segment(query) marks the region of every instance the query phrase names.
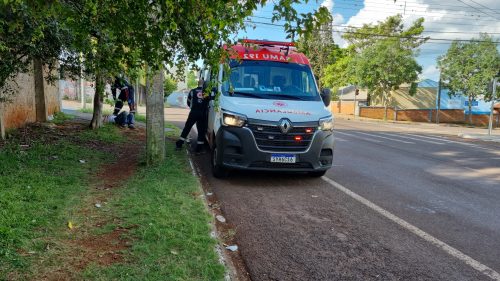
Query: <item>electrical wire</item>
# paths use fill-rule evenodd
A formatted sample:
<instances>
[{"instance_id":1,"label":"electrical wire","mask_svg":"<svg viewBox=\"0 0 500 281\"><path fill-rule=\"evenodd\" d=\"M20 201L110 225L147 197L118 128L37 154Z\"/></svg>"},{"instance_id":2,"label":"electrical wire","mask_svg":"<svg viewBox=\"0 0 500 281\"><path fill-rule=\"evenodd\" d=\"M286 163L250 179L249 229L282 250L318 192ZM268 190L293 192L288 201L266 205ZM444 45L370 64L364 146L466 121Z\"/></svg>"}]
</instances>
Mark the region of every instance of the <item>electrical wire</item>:
<instances>
[{"instance_id":1,"label":"electrical wire","mask_svg":"<svg viewBox=\"0 0 500 281\"><path fill-rule=\"evenodd\" d=\"M493 32L483 31L471 32L451 31L446 31L428 30L424 30L424 32L430 33L457 34L473 34L486 33L491 34L500 35L500 32ZM354 28L356 29L363 28L362 26L342 25L338 25L332 24L332 26L342 28ZM272 20L272 18L271 17L253 16L249 16L253 18L264 19Z\"/></svg>"},{"instance_id":2,"label":"electrical wire","mask_svg":"<svg viewBox=\"0 0 500 281\"><path fill-rule=\"evenodd\" d=\"M405 36L381 34L369 33L360 32L346 31L338 31L334 30L332 31L337 33L344 34L356 34L376 37L397 38L410 39L408 38L420 39L424 40L425 39L429 41L437 41L450 42L448 43L455 42L490 42L488 41L483 40L467 39L453 39L439 38L425 37ZM270 23L264 22L260 22L249 20L245 20L246 23L266 25L271 26L284 27L284 25L282 24ZM500 42L492 42L495 44L500 44Z\"/></svg>"}]
</instances>

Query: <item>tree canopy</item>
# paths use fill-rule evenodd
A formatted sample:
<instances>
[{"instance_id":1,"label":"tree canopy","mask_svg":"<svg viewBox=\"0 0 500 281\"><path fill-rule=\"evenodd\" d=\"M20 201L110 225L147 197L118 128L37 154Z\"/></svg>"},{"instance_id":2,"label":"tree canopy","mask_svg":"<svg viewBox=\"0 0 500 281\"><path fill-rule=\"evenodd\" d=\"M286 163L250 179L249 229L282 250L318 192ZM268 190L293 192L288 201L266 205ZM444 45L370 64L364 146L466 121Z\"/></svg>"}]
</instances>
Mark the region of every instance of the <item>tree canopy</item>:
<instances>
[{"instance_id":1,"label":"tree canopy","mask_svg":"<svg viewBox=\"0 0 500 281\"><path fill-rule=\"evenodd\" d=\"M58 60L63 60L66 58L61 55L65 46L68 44L71 38L71 33L62 27L51 4L51 1L7 1L0 1L0 102L4 102L8 100L10 95L14 94L16 90L15 85L9 83L18 73L27 72L32 64L33 59L38 59L50 70L56 69ZM54 80L49 71L46 78L50 81Z\"/></svg>"},{"instance_id":2,"label":"tree canopy","mask_svg":"<svg viewBox=\"0 0 500 281\"><path fill-rule=\"evenodd\" d=\"M334 62L334 52L340 48L335 44L333 38L333 31L331 22L329 22L315 28L311 32L311 36L301 36L298 41L298 50L306 55L310 61L314 74L320 78L324 76L326 67ZM318 79L319 86L321 87L323 83L321 79Z\"/></svg>"},{"instance_id":3,"label":"tree canopy","mask_svg":"<svg viewBox=\"0 0 500 281\"><path fill-rule=\"evenodd\" d=\"M450 94L455 95L462 94L468 97L469 103L469 123L472 123L471 116L472 101L483 95L486 100L492 100L492 94L488 89L488 85L497 74L500 68L500 54L492 37L486 34L481 34L479 38L468 42L462 42L454 41L445 55L438 58L438 66L441 71L441 78L445 87L449 89Z\"/></svg>"},{"instance_id":4,"label":"tree canopy","mask_svg":"<svg viewBox=\"0 0 500 281\"><path fill-rule=\"evenodd\" d=\"M416 89L415 82L422 70L421 66L417 63L415 58L418 53L417 48L428 39L420 36L424 30L423 23L423 18L417 19L413 24L406 28L403 23L402 15L396 15L376 24L366 24L359 28L350 28L343 36L350 44L348 48L337 51L335 62L326 68L323 81L326 85L336 88L351 84L368 89L369 96L381 96L386 109L385 118L387 118L387 108L391 92L398 89L403 84L411 84L410 93L414 93Z\"/></svg>"},{"instance_id":5,"label":"tree canopy","mask_svg":"<svg viewBox=\"0 0 500 281\"><path fill-rule=\"evenodd\" d=\"M91 128L100 128L102 120L102 109L105 81L117 74L130 72L139 73L138 69L142 69L146 77L147 90L150 96L161 95L161 99L151 99L158 103L163 100L163 82L152 78L158 73L162 74L167 65L174 66L182 72L187 64L193 63L201 59L210 65L217 65L223 56L228 55L221 46L223 43L232 44L238 31L244 28L244 21L257 7L265 5L268 1L264 0L225 0L162 1L148 0L52 0L48 1L36 0L5 0L0 3L0 26L0 53L2 61L0 72L0 87L4 86L8 80L26 69L33 59L40 58L45 65L60 60L69 72L78 74L82 71L96 81L96 93L94 99L94 111L91 123ZM285 31L292 40L295 36L308 37L309 31L332 19L329 11L323 7L309 13L298 13L293 6L309 0L274 0L273 21L282 20L286 22ZM152 122L156 125L148 128L148 145L151 133L157 137L155 147L163 149L164 129L161 122ZM163 108L156 107L147 108L148 113L158 108L159 117L154 120L163 120ZM164 155L160 150L150 155Z\"/></svg>"}]
</instances>

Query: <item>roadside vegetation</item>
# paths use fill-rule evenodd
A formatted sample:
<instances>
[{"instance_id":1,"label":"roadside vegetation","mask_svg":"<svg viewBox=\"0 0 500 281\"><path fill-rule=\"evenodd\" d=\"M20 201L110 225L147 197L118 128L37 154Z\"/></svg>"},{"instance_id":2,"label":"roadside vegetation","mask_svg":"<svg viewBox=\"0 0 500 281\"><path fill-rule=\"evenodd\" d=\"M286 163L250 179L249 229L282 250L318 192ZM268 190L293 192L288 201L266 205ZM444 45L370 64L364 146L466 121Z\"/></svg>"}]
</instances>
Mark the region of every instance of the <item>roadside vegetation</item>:
<instances>
[{"instance_id":1,"label":"roadside vegetation","mask_svg":"<svg viewBox=\"0 0 500 281\"><path fill-rule=\"evenodd\" d=\"M200 197L202 193L197 179L191 172L185 152L176 152L169 143L166 163L147 167L144 162L144 143L145 133L142 129L122 131L113 126L106 126L96 131L88 130L86 122L66 115L57 117L59 125L32 126L12 132L10 138L0 144L0 280L38 280L43 279L82 280L223 280L224 268L219 262L214 249L216 241L210 237L210 218Z\"/></svg>"}]
</instances>

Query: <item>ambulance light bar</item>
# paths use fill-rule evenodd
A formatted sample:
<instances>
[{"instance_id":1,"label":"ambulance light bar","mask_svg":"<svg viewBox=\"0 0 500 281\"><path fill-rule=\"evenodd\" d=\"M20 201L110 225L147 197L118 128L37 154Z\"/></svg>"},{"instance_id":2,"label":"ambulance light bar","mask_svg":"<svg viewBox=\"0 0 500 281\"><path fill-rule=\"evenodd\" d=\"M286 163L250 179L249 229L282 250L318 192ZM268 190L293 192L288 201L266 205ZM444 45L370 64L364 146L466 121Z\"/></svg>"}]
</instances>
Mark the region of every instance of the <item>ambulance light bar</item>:
<instances>
[{"instance_id":1,"label":"ambulance light bar","mask_svg":"<svg viewBox=\"0 0 500 281\"><path fill-rule=\"evenodd\" d=\"M241 40L240 41L240 42L250 44L264 45L273 46L279 46L294 47L296 43L290 42L271 41L263 40L245 39Z\"/></svg>"}]
</instances>

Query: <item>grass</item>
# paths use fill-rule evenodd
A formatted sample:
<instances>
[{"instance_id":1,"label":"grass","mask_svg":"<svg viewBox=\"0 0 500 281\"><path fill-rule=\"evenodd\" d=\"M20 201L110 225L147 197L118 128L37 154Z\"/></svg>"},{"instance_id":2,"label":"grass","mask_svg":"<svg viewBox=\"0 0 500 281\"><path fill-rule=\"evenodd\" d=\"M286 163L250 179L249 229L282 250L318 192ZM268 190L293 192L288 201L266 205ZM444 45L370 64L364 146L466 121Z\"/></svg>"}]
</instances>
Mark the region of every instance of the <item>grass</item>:
<instances>
[{"instance_id":1,"label":"grass","mask_svg":"<svg viewBox=\"0 0 500 281\"><path fill-rule=\"evenodd\" d=\"M95 167L104 161L104 154L63 141L53 144L44 144L38 141L25 150L14 138L0 152L0 280L9 273L26 274L32 263L45 255L48 243L46 238L57 236L61 229L65 229L67 222L73 218L72 207L78 204L80 195L86 191L89 175L95 171ZM80 163L79 159L85 159L86 163Z\"/></svg>"},{"instance_id":2,"label":"grass","mask_svg":"<svg viewBox=\"0 0 500 281\"><path fill-rule=\"evenodd\" d=\"M173 145L168 145L168 159L163 165L141 169L119 194L112 203L113 215L118 217L122 222L124 227L131 227L129 233L133 240L133 246L126 252L126 262L108 267L100 267L96 265L88 269L84 277L91 280L222 280L224 276L224 268L219 262L214 249L216 241L209 237L210 225L210 217L206 211L202 200L199 196L201 192L198 180L191 172L187 161L187 156L184 151L178 152L173 151Z\"/></svg>"},{"instance_id":3,"label":"grass","mask_svg":"<svg viewBox=\"0 0 500 281\"><path fill-rule=\"evenodd\" d=\"M97 191L93 186L99 166L107 162L110 155L81 145L91 142L97 147L105 145L117 145L126 140L115 126L109 125L97 131L86 130L70 137L74 142L63 139L53 143L43 143L38 139L27 148L14 138L0 148L0 280L25 280L44 272L50 274L60 269L67 270L72 258L68 253L67 243L86 233L100 235L111 232L118 227L129 229L124 234L130 242L130 247L122 251L123 260L107 267L92 263L84 269L73 273L73 278L87 280L223 280L224 268L219 262L214 249L216 241L209 236L211 218L199 196L202 192L198 180L191 172L185 151L174 151L172 143L167 145L168 155L165 164L153 167L140 166L133 177L122 183L119 188L108 191ZM90 214L82 215L81 210L95 201L85 202L90 198L98 198L100 192L108 192L107 204L98 211L94 209ZM85 221L89 215L96 221L113 220L100 228L94 228ZM67 224L72 221L78 231L68 231ZM82 158L86 163L79 163ZM174 127L170 123L166 127ZM175 127L174 133L179 133Z\"/></svg>"},{"instance_id":4,"label":"grass","mask_svg":"<svg viewBox=\"0 0 500 281\"><path fill-rule=\"evenodd\" d=\"M107 144L120 143L124 142L127 140L119 133L119 129L116 125L112 124L103 124L105 125L98 130L86 130L80 134L80 139L84 141L92 141L90 140L102 142Z\"/></svg>"},{"instance_id":5,"label":"grass","mask_svg":"<svg viewBox=\"0 0 500 281\"><path fill-rule=\"evenodd\" d=\"M65 121L70 120L74 118L74 116L66 114L62 112L57 112L55 113L54 114L54 119L51 121L55 124L59 125L64 123Z\"/></svg>"}]
</instances>

